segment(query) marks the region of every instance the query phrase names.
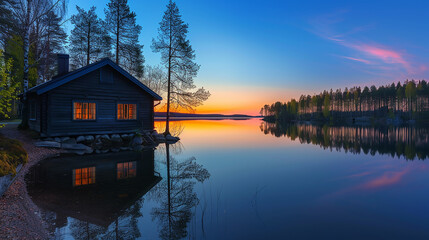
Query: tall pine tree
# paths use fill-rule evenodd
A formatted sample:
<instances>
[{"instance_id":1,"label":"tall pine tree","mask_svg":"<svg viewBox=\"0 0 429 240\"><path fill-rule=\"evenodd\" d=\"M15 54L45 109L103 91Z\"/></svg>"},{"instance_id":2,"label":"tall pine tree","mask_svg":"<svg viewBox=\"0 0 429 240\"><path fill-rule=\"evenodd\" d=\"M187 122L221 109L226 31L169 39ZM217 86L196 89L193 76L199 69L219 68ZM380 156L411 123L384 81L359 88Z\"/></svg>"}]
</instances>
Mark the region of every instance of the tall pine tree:
<instances>
[{"instance_id":1,"label":"tall pine tree","mask_svg":"<svg viewBox=\"0 0 429 240\"><path fill-rule=\"evenodd\" d=\"M191 91L196 88L193 79L196 76L200 66L194 62L195 57L195 53L187 38L188 28L188 24L185 24L181 17L176 3L170 0L161 22L158 30L159 34L157 40L153 39L152 47L153 51L161 53L162 64L167 68L167 109L166 128L165 135L170 134L169 123L170 111L171 107L177 110L184 110L193 111L195 107L201 105L211 94L203 88L198 89L194 92Z\"/></svg>"},{"instance_id":2,"label":"tall pine tree","mask_svg":"<svg viewBox=\"0 0 429 240\"><path fill-rule=\"evenodd\" d=\"M40 38L38 42L40 43L39 52L36 53L38 61L37 66L37 73L40 81L39 83L45 82L51 79L56 73L56 53L63 51L67 36L62 26L62 18L58 16L54 11L50 11L43 20L43 30L38 38Z\"/></svg>"},{"instance_id":3,"label":"tall pine tree","mask_svg":"<svg viewBox=\"0 0 429 240\"><path fill-rule=\"evenodd\" d=\"M136 22L136 14L130 10L127 0L110 0L105 10L106 20L106 29L108 29L113 41L113 48L115 56L115 62L136 77L140 79L143 75L143 68L144 60L142 52L143 45L138 44L138 38L142 28Z\"/></svg>"},{"instance_id":4,"label":"tall pine tree","mask_svg":"<svg viewBox=\"0 0 429 240\"><path fill-rule=\"evenodd\" d=\"M111 43L111 39L104 27L104 23L95 13L96 8L93 6L87 11L77 6L76 6L78 13L72 16L71 21L74 26L73 31L72 29L70 39L71 67L75 69L88 65L93 62L106 57L110 57Z\"/></svg>"}]
</instances>

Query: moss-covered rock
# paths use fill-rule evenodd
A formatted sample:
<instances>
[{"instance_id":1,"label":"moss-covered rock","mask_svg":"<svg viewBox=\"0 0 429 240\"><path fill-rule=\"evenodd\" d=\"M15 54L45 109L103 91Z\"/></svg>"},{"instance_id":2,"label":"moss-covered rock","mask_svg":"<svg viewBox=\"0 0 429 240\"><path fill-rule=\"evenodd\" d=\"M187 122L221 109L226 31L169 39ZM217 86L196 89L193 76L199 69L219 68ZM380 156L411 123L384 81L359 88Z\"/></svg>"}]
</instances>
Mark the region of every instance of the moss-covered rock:
<instances>
[{"instance_id":1,"label":"moss-covered rock","mask_svg":"<svg viewBox=\"0 0 429 240\"><path fill-rule=\"evenodd\" d=\"M10 174L16 174L16 168L18 165L26 163L28 159L27 153L20 142L17 140L9 139L1 135L0 136L0 177Z\"/></svg>"}]
</instances>

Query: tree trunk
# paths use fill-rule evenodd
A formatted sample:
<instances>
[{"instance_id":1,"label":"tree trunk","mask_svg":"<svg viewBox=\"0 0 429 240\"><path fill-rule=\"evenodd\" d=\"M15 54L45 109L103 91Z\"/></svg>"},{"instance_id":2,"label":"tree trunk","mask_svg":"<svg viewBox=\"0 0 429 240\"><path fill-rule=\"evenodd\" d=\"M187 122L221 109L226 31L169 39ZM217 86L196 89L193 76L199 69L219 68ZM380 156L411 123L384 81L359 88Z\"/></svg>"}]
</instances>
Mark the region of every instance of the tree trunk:
<instances>
[{"instance_id":1,"label":"tree trunk","mask_svg":"<svg viewBox=\"0 0 429 240\"><path fill-rule=\"evenodd\" d=\"M117 9L117 24L116 28L117 26L116 33L116 64L120 65L119 64L119 38L120 32L119 34L120 29L120 25L119 27L120 22L119 15L120 11L119 7L119 3L118 2Z\"/></svg>"},{"instance_id":2,"label":"tree trunk","mask_svg":"<svg viewBox=\"0 0 429 240\"><path fill-rule=\"evenodd\" d=\"M29 43L30 28L31 0L27 0L27 13L25 26L25 30L23 39L24 61L24 65L23 86L23 105L21 110L22 112L21 113L22 121L19 128L26 129L28 128L28 118L29 120L28 111L28 103L27 94L28 86L29 64L29 53L30 41Z\"/></svg>"},{"instance_id":3,"label":"tree trunk","mask_svg":"<svg viewBox=\"0 0 429 240\"><path fill-rule=\"evenodd\" d=\"M89 65L90 63L90 43L91 45L90 38L91 30L91 26L92 25L88 24L88 28L87 41L87 61L86 65Z\"/></svg>"},{"instance_id":4,"label":"tree trunk","mask_svg":"<svg viewBox=\"0 0 429 240\"><path fill-rule=\"evenodd\" d=\"M167 185L168 203L168 217L169 231L169 235L171 235L171 185L170 180L171 182L170 173L170 158L169 145L168 143L164 144L166 145L167 169Z\"/></svg>"},{"instance_id":5,"label":"tree trunk","mask_svg":"<svg viewBox=\"0 0 429 240\"><path fill-rule=\"evenodd\" d=\"M170 25L169 38L169 54L168 73L168 77L167 96L167 102L166 121L166 129L164 133L164 135L170 135L169 121L170 119L170 104L171 84L171 69L172 49L172 39L171 20L172 16L171 15L172 13L170 12L170 20L169 27Z\"/></svg>"}]
</instances>

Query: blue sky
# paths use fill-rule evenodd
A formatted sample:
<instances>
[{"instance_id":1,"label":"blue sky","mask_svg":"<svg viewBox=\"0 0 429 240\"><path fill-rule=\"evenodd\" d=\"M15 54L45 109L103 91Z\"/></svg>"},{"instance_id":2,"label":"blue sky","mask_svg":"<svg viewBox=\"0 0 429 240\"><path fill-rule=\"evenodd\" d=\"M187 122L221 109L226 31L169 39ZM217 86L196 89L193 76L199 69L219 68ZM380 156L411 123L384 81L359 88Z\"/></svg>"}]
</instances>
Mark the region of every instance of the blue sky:
<instances>
[{"instance_id":1,"label":"blue sky","mask_svg":"<svg viewBox=\"0 0 429 240\"><path fill-rule=\"evenodd\" d=\"M184 19L189 25L189 38L197 54L197 62L202 66L195 83L210 90L212 95L205 105L198 108L199 112L247 113L256 114L263 104L275 101L287 101L300 95L317 93L325 89L350 87L358 85L380 85L407 79L425 79L429 73L428 41L429 33L429 1L282 1L278 0L236 1L221 0L213 1L179 0L177 3ZM140 38L147 64L156 65L160 62L159 54L153 53L150 47L152 39L157 36L157 29L168 1L144 1L130 0L130 7L137 15L137 21L143 28ZM93 1L69 0L68 16L76 13L76 4L87 10L93 5L97 7L98 14L104 18L104 9L108 1ZM68 25L66 30L70 31L72 26Z\"/></svg>"}]
</instances>

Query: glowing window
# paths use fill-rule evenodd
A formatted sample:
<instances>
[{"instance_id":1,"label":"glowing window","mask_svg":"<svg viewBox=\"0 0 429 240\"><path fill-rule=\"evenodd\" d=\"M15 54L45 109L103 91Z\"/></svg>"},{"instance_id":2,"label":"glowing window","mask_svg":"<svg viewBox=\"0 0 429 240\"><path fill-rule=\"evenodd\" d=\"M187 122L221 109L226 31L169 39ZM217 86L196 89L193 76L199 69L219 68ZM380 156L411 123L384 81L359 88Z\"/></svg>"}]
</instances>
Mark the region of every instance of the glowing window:
<instances>
[{"instance_id":1,"label":"glowing window","mask_svg":"<svg viewBox=\"0 0 429 240\"><path fill-rule=\"evenodd\" d=\"M95 120L96 118L96 103L80 102L74 102L73 107L73 119L76 120Z\"/></svg>"},{"instance_id":2,"label":"glowing window","mask_svg":"<svg viewBox=\"0 0 429 240\"><path fill-rule=\"evenodd\" d=\"M131 161L133 162L129 162L119 163L117 165L117 179L124 179L129 178L136 177L136 161Z\"/></svg>"},{"instance_id":3,"label":"glowing window","mask_svg":"<svg viewBox=\"0 0 429 240\"><path fill-rule=\"evenodd\" d=\"M135 120L136 118L136 104L117 104L117 119L120 120Z\"/></svg>"},{"instance_id":4,"label":"glowing window","mask_svg":"<svg viewBox=\"0 0 429 240\"><path fill-rule=\"evenodd\" d=\"M95 183L95 167L89 167L87 168L73 169L73 186L77 186L93 184Z\"/></svg>"}]
</instances>

